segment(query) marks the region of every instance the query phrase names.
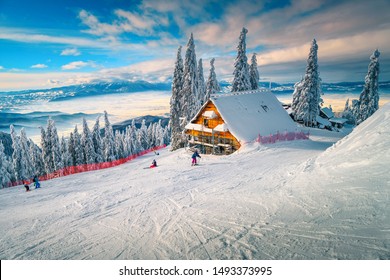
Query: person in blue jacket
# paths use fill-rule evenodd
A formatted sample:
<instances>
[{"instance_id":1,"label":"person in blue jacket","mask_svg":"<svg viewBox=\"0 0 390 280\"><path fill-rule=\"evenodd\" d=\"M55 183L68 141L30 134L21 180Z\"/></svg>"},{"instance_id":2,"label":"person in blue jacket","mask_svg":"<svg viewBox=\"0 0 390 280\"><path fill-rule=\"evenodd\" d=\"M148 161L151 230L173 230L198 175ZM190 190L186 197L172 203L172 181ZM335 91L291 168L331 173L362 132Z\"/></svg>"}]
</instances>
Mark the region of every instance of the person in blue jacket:
<instances>
[{"instance_id":1,"label":"person in blue jacket","mask_svg":"<svg viewBox=\"0 0 390 280\"><path fill-rule=\"evenodd\" d=\"M40 184L38 178L38 176L34 176L33 180L35 188L40 188Z\"/></svg>"},{"instance_id":2,"label":"person in blue jacket","mask_svg":"<svg viewBox=\"0 0 390 280\"><path fill-rule=\"evenodd\" d=\"M197 157L201 158L201 157L196 149L192 156L192 166L197 165L197 159L196 159Z\"/></svg>"}]
</instances>

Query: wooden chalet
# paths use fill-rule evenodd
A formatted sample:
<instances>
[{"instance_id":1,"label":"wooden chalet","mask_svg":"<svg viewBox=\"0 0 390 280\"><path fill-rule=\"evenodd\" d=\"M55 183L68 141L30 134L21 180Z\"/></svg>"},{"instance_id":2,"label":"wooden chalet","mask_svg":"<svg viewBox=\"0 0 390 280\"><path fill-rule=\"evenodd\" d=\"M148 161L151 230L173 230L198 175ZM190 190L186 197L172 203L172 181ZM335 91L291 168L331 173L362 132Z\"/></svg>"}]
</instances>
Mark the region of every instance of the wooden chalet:
<instances>
[{"instance_id":1,"label":"wooden chalet","mask_svg":"<svg viewBox=\"0 0 390 280\"><path fill-rule=\"evenodd\" d=\"M215 94L207 101L192 120L185 127L185 132L188 136L190 145L198 147L202 153L225 154L229 154L238 150L243 143L250 142L256 139L259 134L264 136L286 131L291 132L295 131L297 127L275 96L269 90L258 90L224 94Z\"/></svg>"}]
</instances>

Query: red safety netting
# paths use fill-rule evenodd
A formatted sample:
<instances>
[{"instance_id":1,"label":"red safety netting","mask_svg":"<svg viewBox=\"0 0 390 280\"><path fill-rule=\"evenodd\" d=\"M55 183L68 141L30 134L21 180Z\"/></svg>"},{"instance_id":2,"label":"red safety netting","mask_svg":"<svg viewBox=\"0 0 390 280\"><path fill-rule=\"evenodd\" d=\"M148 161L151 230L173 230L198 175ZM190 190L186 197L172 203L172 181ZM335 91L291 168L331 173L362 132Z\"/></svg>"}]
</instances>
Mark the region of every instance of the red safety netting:
<instances>
[{"instance_id":1,"label":"red safety netting","mask_svg":"<svg viewBox=\"0 0 390 280\"><path fill-rule=\"evenodd\" d=\"M284 141L303 140L308 140L310 135L309 132L305 133L301 131L299 132L288 132L273 134L271 134L267 136L262 136L259 134L256 140L256 142L258 142L262 144L270 144L275 143L279 141Z\"/></svg>"},{"instance_id":2,"label":"red safety netting","mask_svg":"<svg viewBox=\"0 0 390 280\"><path fill-rule=\"evenodd\" d=\"M166 147L166 145L162 145L145 150L133 155L128 156L128 157L116 160L109 162L96 163L90 164L84 164L76 166L71 166L61 169L49 174L39 176L39 181L43 181L48 180L55 178L83 172L98 170L117 166L123 164L136 158L149 153ZM19 185L30 184L33 182L31 178L28 180L22 180L6 184L6 187L16 186Z\"/></svg>"}]
</instances>

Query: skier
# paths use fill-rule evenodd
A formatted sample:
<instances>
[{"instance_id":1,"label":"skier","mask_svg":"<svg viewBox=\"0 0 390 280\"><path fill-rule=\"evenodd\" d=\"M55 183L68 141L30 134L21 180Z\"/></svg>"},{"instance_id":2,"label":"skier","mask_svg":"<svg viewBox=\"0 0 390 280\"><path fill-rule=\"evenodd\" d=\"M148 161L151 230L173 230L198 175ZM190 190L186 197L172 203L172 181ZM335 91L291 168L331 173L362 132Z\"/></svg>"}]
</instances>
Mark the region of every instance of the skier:
<instances>
[{"instance_id":1,"label":"skier","mask_svg":"<svg viewBox=\"0 0 390 280\"><path fill-rule=\"evenodd\" d=\"M157 167L157 164L155 159L154 158L150 167L151 168Z\"/></svg>"},{"instance_id":2,"label":"skier","mask_svg":"<svg viewBox=\"0 0 390 280\"><path fill-rule=\"evenodd\" d=\"M24 187L26 188L26 192L30 191L29 186L27 183L24 183Z\"/></svg>"},{"instance_id":3,"label":"skier","mask_svg":"<svg viewBox=\"0 0 390 280\"><path fill-rule=\"evenodd\" d=\"M34 184L35 188L40 188L40 184L38 178L39 177L35 175L33 179Z\"/></svg>"},{"instance_id":4,"label":"skier","mask_svg":"<svg viewBox=\"0 0 390 280\"><path fill-rule=\"evenodd\" d=\"M192 156L192 166L197 165L197 161L196 157L202 158L201 157L196 149L194 153Z\"/></svg>"}]
</instances>

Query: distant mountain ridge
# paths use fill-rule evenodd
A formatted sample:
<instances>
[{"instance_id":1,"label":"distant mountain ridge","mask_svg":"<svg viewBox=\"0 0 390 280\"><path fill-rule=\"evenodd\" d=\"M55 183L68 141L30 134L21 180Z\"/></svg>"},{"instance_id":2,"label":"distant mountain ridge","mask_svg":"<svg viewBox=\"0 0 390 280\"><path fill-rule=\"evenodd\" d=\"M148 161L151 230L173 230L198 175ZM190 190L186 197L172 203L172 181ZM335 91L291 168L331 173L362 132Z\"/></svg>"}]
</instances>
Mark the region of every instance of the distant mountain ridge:
<instances>
[{"instance_id":1,"label":"distant mountain ridge","mask_svg":"<svg viewBox=\"0 0 390 280\"><path fill-rule=\"evenodd\" d=\"M70 99L102 95L111 94L140 92L151 91L170 91L171 87L171 83L151 83L144 81L138 81L132 82L119 80L114 82L97 81L90 83L60 87L48 89L39 89L18 91L0 92L0 111L3 107L7 109L12 108L18 105L29 104L32 100L39 101L46 101L50 102L55 101L62 101Z\"/></svg>"}]
</instances>

